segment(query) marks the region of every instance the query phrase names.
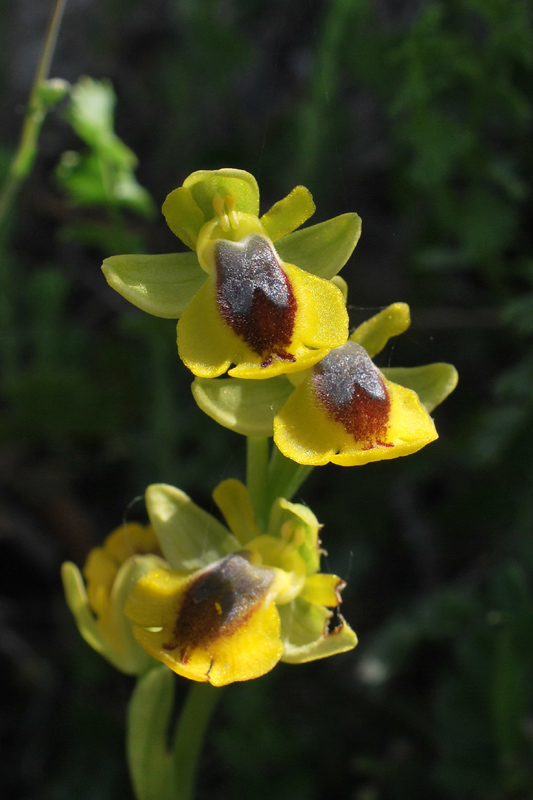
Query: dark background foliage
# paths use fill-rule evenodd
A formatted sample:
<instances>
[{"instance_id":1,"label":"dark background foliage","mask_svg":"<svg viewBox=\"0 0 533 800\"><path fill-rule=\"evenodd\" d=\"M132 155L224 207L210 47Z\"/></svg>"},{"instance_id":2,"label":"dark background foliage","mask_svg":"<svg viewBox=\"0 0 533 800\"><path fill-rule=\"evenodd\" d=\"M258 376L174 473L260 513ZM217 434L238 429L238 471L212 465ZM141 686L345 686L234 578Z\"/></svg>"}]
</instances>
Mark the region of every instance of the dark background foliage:
<instances>
[{"instance_id":1,"label":"dark background foliage","mask_svg":"<svg viewBox=\"0 0 533 800\"><path fill-rule=\"evenodd\" d=\"M299 182L310 187L318 207L315 222L352 209L363 218L363 237L345 271L353 325L393 300L411 303L413 327L382 354L383 364L407 366L441 360L457 365L460 387L434 414L441 439L411 458L348 469L330 466L316 470L299 494L323 522L328 569L348 579L343 612L361 637L355 652L301 667L281 665L263 679L229 688L209 732L198 797L305 800L524 799L533 797L533 594L533 463L530 456L533 422L533 273L531 217L533 35L529 0L69 0L51 75L76 82L81 75L110 80L117 96L116 132L140 159L136 177L154 199L154 209L193 169L235 166L252 171L260 183L263 211ZM222 478L243 474L244 443L203 416L190 397L190 377L176 358L173 323L143 316L108 289L98 266L112 252L171 252L176 244L160 213L119 208L112 198L84 204L61 172L65 151L88 153L59 106L44 123L39 156L0 244L2 382L0 436L0 650L5 698L0 711L2 796L38 800L131 798L123 755L124 715L133 682L115 672L80 640L62 598L58 566L67 557L82 565L87 552L128 515L142 519L142 502L127 508L150 481L174 482L210 509L210 492ZM1 167L15 148L51 2L6 0L0 5Z\"/></svg>"}]
</instances>

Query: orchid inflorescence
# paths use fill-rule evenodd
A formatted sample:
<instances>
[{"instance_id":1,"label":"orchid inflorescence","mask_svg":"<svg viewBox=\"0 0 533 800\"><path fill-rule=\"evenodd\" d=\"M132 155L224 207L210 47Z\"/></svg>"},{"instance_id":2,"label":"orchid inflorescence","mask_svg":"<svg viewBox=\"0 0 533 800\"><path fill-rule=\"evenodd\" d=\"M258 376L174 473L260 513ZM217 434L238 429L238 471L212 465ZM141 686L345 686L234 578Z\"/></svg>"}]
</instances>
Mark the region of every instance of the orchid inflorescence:
<instances>
[{"instance_id":1,"label":"orchid inflorescence","mask_svg":"<svg viewBox=\"0 0 533 800\"><path fill-rule=\"evenodd\" d=\"M337 275L353 252L362 226L358 214L348 213L306 228L299 228L316 210L309 191L300 185L260 217L258 185L251 174L234 169L195 172L166 198L163 209L168 225L190 251L173 254L112 256L102 266L108 283L135 306L155 316L177 319L178 355L193 374L192 392L199 407L218 423L255 441L273 437L272 455L258 491L233 479L223 481L212 493L226 525L196 505L182 490L163 484L149 485L145 496L150 525L125 524L90 554L82 574L70 561L62 567L67 599L83 637L119 670L141 676L160 661L180 676L218 686L261 676L281 661L298 664L349 650L358 643L355 634L337 610L344 582L338 576L320 573L320 525L309 507L291 501L309 468L331 462L348 467L412 454L438 437L430 413L454 388L458 377L452 365L437 363L414 368L378 368L373 360L391 338L404 332L410 324L409 307L396 302L349 332L346 283Z\"/></svg>"}]
</instances>

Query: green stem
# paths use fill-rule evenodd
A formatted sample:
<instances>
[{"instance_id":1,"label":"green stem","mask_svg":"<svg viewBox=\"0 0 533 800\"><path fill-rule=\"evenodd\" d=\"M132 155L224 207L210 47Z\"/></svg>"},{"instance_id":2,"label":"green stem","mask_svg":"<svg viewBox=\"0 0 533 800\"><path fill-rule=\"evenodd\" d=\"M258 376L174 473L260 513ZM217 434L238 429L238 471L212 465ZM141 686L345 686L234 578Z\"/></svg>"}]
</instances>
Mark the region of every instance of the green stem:
<instances>
[{"instance_id":1,"label":"green stem","mask_svg":"<svg viewBox=\"0 0 533 800\"><path fill-rule=\"evenodd\" d=\"M268 471L269 489L270 494L269 498L270 504L278 497L283 497L290 501L313 470L313 466L301 465L289 459L282 455L275 445L273 449Z\"/></svg>"},{"instance_id":2,"label":"green stem","mask_svg":"<svg viewBox=\"0 0 533 800\"><path fill-rule=\"evenodd\" d=\"M46 108L40 94L41 85L47 78L55 47L66 0L56 0L45 37L43 49L36 71L26 110L19 143L15 154L9 166L6 179L0 193L0 282L2 289L0 300L0 360L3 364L5 381L9 381L17 375L19 361L19 344L15 326L16 282L12 267L12 259L8 251L9 225L12 208L16 197L35 160L38 136L46 113Z\"/></svg>"},{"instance_id":3,"label":"green stem","mask_svg":"<svg viewBox=\"0 0 533 800\"><path fill-rule=\"evenodd\" d=\"M176 778L176 800L192 800L194 793L201 752L210 718L221 695L221 689L206 683L194 683L189 690L178 724L173 749L174 771Z\"/></svg>"},{"instance_id":4,"label":"green stem","mask_svg":"<svg viewBox=\"0 0 533 800\"><path fill-rule=\"evenodd\" d=\"M268 510L267 506L269 493L268 486L269 444L269 439L265 437L247 437L247 466L246 471L247 487L250 494L252 505L260 528L264 530Z\"/></svg>"},{"instance_id":5,"label":"green stem","mask_svg":"<svg viewBox=\"0 0 533 800\"><path fill-rule=\"evenodd\" d=\"M37 149L37 140L46 112L44 104L40 97L40 89L43 82L47 80L48 75L55 48L65 6L67 0L56 0L49 23L41 56L36 70L30 95L27 106L19 143L17 150L9 168L7 178L0 195L0 225L4 224L15 197L32 167Z\"/></svg>"}]
</instances>

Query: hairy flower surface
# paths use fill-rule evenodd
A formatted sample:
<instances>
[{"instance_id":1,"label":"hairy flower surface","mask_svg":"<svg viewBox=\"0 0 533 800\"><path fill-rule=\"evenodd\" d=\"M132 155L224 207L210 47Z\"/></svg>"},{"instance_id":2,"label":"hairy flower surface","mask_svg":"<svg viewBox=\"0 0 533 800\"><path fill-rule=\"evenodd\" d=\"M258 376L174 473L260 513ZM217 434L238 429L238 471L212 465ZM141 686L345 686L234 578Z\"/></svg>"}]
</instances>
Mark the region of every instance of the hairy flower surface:
<instances>
[{"instance_id":1,"label":"hairy flower surface","mask_svg":"<svg viewBox=\"0 0 533 800\"><path fill-rule=\"evenodd\" d=\"M279 497L272 507L266 532L261 532L255 519L247 490L238 480L226 480L216 488L214 498L228 524L229 529L198 507L181 490L162 484L149 486L146 495L148 512L169 566L148 572L133 586L124 611L134 625L132 634L147 652L179 674L197 681L208 681L217 686L258 677L272 669L279 660L301 663L348 650L356 646L356 636L339 614L332 625L333 611L339 604L344 582L336 576L318 573L320 559L319 524L309 509Z\"/></svg>"},{"instance_id":2,"label":"hairy flower surface","mask_svg":"<svg viewBox=\"0 0 533 800\"><path fill-rule=\"evenodd\" d=\"M200 407L221 424L248 436L274 436L274 442L285 456L301 464L315 466L330 462L350 466L407 455L415 452L438 437L430 412L454 389L457 382L457 371L449 364L431 364L413 368L377 368L371 359L386 346L388 339L405 331L410 323L409 307L402 303L395 303L359 326L346 344L332 350L312 368L290 377L282 376L266 383L194 380L193 393Z\"/></svg>"},{"instance_id":3,"label":"hairy flower surface","mask_svg":"<svg viewBox=\"0 0 533 800\"><path fill-rule=\"evenodd\" d=\"M124 605L126 597L135 581L144 573L163 563L158 542L151 526L143 526L136 523L128 523L113 531L106 539L103 546L94 549L90 552L83 570L83 577L76 565L66 561L62 566L62 577L68 605L74 616L81 635L96 650L120 670L129 674L142 674L150 664L150 660L132 636L131 625L124 616Z\"/></svg>"},{"instance_id":4,"label":"hairy flower surface","mask_svg":"<svg viewBox=\"0 0 533 800\"><path fill-rule=\"evenodd\" d=\"M199 377L216 377L226 372L235 378L264 378L302 370L316 363L333 348L345 343L348 335L348 319L341 291L331 281L352 253L360 233L360 218L352 213L295 232L316 210L309 191L300 185L259 218L259 191L254 176L241 170L196 171L166 198L162 209L170 229L194 252L161 256L115 256L107 259L102 266L109 284L141 309L162 317L179 318L177 336L179 355L189 369Z\"/></svg>"}]
</instances>

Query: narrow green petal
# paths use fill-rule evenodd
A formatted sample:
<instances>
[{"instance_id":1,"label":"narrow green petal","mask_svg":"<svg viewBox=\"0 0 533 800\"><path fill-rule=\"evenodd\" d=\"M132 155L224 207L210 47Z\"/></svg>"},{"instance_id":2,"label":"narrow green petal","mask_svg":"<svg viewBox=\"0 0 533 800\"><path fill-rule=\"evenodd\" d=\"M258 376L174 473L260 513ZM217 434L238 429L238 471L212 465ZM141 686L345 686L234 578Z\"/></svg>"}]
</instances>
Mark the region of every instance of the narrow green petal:
<instances>
[{"instance_id":1,"label":"narrow green petal","mask_svg":"<svg viewBox=\"0 0 533 800\"><path fill-rule=\"evenodd\" d=\"M166 559L173 568L187 571L199 569L239 549L240 545L237 539L220 523L216 519L199 507L181 490L165 484L153 484L146 489L146 503L149 516Z\"/></svg>"},{"instance_id":2,"label":"narrow green petal","mask_svg":"<svg viewBox=\"0 0 533 800\"><path fill-rule=\"evenodd\" d=\"M399 335L409 328L410 322L410 314L409 307L406 303L397 302L389 306L360 325L350 336L350 340L356 342L364 347L370 357L374 356L383 349L391 337Z\"/></svg>"},{"instance_id":3,"label":"narrow green petal","mask_svg":"<svg viewBox=\"0 0 533 800\"><path fill-rule=\"evenodd\" d=\"M229 527L242 545L246 545L251 540L261 535L255 517L249 492L245 485L241 481L234 479L227 479L218 485L213 492L213 497L224 517Z\"/></svg>"},{"instance_id":4,"label":"narrow green petal","mask_svg":"<svg viewBox=\"0 0 533 800\"><path fill-rule=\"evenodd\" d=\"M294 389L285 376L278 376L265 381L233 378L208 379L196 377L192 385L193 395L199 407L218 423L242 435L257 437L269 437L273 435L273 418L282 407Z\"/></svg>"},{"instance_id":5,"label":"narrow green petal","mask_svg":"<svg viewBox=\"0 0 533 800\"><path fill-rule=\"evenodd\" d=\"M329 634L327 629L328 621L331 617L331 612L323 606L312 604L298 597L293 603L278 607L281 621L281 636L284 648L284 653L281 660L288 663L304 663L353 649L357 643L356 635L343 619L339 616L339 627Z\"/></svg>"},{"instance_id":6,"label":"narrow green petal","mask_svg":"<svg viewBox=\"0 0 533 800\"><path fill-rule=\"evenodd\" d=\"M339 272L349 259L359 239L361 231L361 218L355 213L347 213L321 223L294 232L276 242L276 249L283 261L296 265L301 268L322 278L331 279Z\"/></svg>"},{"instance_id":7,"label":"narrow green petal","mask_svg":"<svg viewBox=\"0 0 533 800\"><path fill-rule=\"evenodd\" d=\"M157 255L121 255L107 258L102 265L102 269L109 285L135 306L148 313L159 317L175 319L179 318L194 296L206 280L206 276L199 266L195 252Z\"/></svg>"},{"instance_id":8,"label":"narrow green petal","mask_svg":"<svg viewBox=\"0 0 533 800\"><path fill-rule=\"evenodd\" d=\"M287 196L273 205L261 218L261 222L271 240L275 241L289 234L301 225L312 216L316 209L312 196L308 189L303 186L296 186Z\"/></svg>"},{"instance_id":9,"label":"narrow green petal","mask_svg":"<svg viewBox=\"0 0 533 800\"><path fill-rule=\"evenodd\" d=\"M168 748L168 731L171 713L174 706L174 689L175 679L173 674L165 665L157 665L138 681L134 690L128 711L127 756L136 797L140 800L174 800L176 792L172 757Z\"/></svg>"},{"instance_id":10,"label":"narrow green petal","mask_svg":"<svg viewBox=\"0 0 533 800\"><path fill-rule=\"evenodd\" d=\"M429 413L442 402L456 387L458 380L457 371L453 365L445 363L435 363L412 368L385 368L381 370L387 379L395 383L415 391L424 407Z\"/></svg>"},{"instance_id":11,"label":"narrow green petal","mask_svg":"<svg viewBox=\"0 0 533 800\"><path fill-rule=\"evenodd\" d=\"M200 230L205 222L204 215L193 198L189 190L184 187L180 187L168 195L163 204L162 211L169 227L176 236L187 246L194 250Z\"/></svg>"},{"instance_id":12,"label":"narrow green petal","mask_svg":"<svg viewBox=\"0 0 533 800\"><path fill-rule=\"evenodd\" d=\"M184 181L183 187L189 190L195 202L202 212L207 222L214 217L213 198L218 193L223 199L228 195L234 195L236 199L236 211L248 213L258 217L259 211L259 190L255 178L248 172L237 169L226 168L218 170L200 170L193 173Z\"/></svg>"}]
</instances>

